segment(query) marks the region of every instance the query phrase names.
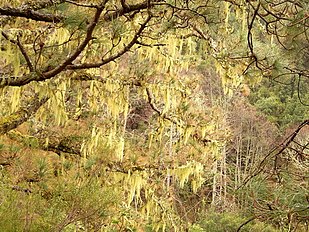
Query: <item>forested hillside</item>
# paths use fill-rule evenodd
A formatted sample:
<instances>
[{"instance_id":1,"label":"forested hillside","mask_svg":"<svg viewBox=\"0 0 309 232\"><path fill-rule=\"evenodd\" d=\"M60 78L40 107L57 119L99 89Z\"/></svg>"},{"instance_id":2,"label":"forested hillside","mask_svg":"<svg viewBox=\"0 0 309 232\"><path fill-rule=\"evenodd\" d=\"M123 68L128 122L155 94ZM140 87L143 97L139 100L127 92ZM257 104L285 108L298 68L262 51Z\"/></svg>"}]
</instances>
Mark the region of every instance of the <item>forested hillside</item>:
<instances>
[{"instance_id":1,"label":"forested hillside","mask_svg":"<svg viewBox=\"0 0 309 232\"><path fill-rule=\"evenodd\" d=\"M309 2L305 0L60 0L27 1L23 0L0 0L0 231L174 231L207 232L258 231L273 232L286 231L305 232L309 229Z\"/></svg>"}]
</instances>

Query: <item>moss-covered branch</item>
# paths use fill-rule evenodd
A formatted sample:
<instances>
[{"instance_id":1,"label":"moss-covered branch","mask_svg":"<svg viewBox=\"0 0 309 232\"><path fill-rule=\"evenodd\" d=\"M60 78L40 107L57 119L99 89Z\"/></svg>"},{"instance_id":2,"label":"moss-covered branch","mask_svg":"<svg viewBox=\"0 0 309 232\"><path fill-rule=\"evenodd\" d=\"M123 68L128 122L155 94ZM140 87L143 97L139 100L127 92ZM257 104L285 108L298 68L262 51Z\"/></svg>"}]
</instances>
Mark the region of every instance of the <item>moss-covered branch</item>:
<instances>
[{"instance_id":1,"label":"moss-covered branch","mask_svg":"<svg viewBox=\"0 0 309 232\"><path fill-rule=\"evenodd\" d=\"M24 144L28 146L33 146L43 150L55 152L59 155L63 152L64 153L68 153L72 154L81 155L81 147L82 143L86 138L86 136L68 135L70 136L63 135L50 130L44 130L34 136L32 135L26 135L15 131L11 131L11 132L7 134L9 138Z\"/></svg>"},{"instance_id":2,"label":"moss-covered branch","mask_svg":"<svg viewBox=\"0 0 309 232\"><path fill-rule=\"evenodd\" d=\"M0 117L0 135L5 134L11 130L14 129L26 121L33 115L37 112L37 110L49 99L46 97L42 99L38 99L37 95L32 98L22 107L17 111L6 116Z\"/></svg>"}]
</instances>

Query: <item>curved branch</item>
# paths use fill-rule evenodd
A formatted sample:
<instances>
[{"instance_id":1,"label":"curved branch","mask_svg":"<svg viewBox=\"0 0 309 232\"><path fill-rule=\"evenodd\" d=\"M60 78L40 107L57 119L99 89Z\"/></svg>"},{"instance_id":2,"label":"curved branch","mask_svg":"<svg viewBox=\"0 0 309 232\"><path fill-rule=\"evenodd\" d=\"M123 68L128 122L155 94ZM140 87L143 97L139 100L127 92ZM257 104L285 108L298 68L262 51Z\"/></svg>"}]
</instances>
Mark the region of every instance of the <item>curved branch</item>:
<instances>
[{"instance_id":1,"label":"curved branch","mask_svg":"<svg viewBox=\"0 0 309 232\"><path fill-rule=\"evenodd\" d=\"M77 48L74 53L67 58L64 62L57 67L47 72L43 73L44 79L48 79L60 73L61 72L78 57L81 53L86 47L92 38L92 34L99 20L101 14L105 6L105 3L108 1L106 0L104 4L102 4L102 7L97 8L94 18L91 24L88 26L85 39L84 40Z\"/></svg>"},{"instance_id":2,"label":"curved branch","mask_svg":"<svg viewBox=\"0 0 309 232\"><path fill-rule=\"evenodd\" d=\"M133 46L133 45L137 44L138 40L138 39L143 31L146 27L147 24L153 16L149 15L148 16L144 23L142 24L141 25L139 29L135 34L131 41L130 41L128 45L124 46L124 48L117 53L105 59L101 59L103 60L101 62L93 63L87 63L72 65L68 65L66 68L66 69L71 70L84 69L93 68L97 68L102 66L110 62L115 60L130 50Z\"/></svg>"},{"instance_id":3,"label":"curved branch","mask_svg":"<svg viewBox=\"0 0 309 232\"><path fill-rule=\"evenodd\" d=\"M98 22L101 14L104 8L104 4L103 6L99 8L98 7L93 20L91 24L88 26L85 39L83 41L77 48L72 55L71 55L62 63L53 69L49 71L43 73L37 72L31 72L20 77L0 77L0 88L6 86L22 86L27 84L33 81L43 81L51 78L55 76L61 72L78 57L88 44L89 42L92 38L92 34L94 30L94 29Z\"/></svg>"},{"instance_id":4,"label":"curved branch","mask_svg":"<svg viewBox=\"0 0 309 232\"><path fill-rule=\"evenodd\" d=\"M66 1L64 0L39 0L41 1L37 1L31 2L33 1L28 1L28 3L23 3L23 6L29 8L31 8L33 10L39 10L47 8L53 6L57 4L60 4Z\"/></svg>"},{"instance_id":5,"label":"curved branch","mask_svg":"<svg viewBox=\"0 0 309 232\"><path fill-rule=\"evenodd\" d=\"M249 219L243 223L238 227L237 232L239 232L242 228L243 227L252 221L258 218L258 216L255 216Z\"/></svg>"}]
</instances>

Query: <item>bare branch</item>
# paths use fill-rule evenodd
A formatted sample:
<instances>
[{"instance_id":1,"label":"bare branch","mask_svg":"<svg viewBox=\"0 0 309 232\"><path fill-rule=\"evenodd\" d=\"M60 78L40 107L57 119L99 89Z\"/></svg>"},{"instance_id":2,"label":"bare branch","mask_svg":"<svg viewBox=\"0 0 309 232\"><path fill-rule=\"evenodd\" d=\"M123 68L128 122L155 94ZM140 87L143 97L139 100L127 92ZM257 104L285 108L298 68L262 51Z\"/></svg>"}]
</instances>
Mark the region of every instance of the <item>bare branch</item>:
<instances>
[{"instance_id":1,"label":"bare branch","mask_svg":"<svg viewBox=\"0 0 309 232\"><path fill-rule=\"evenodd\" d=\"M121 6L124 8L122 9L127 9L128 7L126 1L127 0L120 0L121 4Z\"/></svg>"},{"instance_id":2,"label":"bare branch","mask_svg":"<svg viewBox=\"0 0 309 232\"><path fill-rule=\"evenodd\" d=\"M21 43L19 39L19 37L17 37L17 40L10 39L8 35L3 31L1 32L3 36L3 37L9 41L13 44L17 45L19 48L26 61L29 68L30 72L33 72L34 70L34 68L29 56L24 47Z\"/></svg>"}]
</instances>

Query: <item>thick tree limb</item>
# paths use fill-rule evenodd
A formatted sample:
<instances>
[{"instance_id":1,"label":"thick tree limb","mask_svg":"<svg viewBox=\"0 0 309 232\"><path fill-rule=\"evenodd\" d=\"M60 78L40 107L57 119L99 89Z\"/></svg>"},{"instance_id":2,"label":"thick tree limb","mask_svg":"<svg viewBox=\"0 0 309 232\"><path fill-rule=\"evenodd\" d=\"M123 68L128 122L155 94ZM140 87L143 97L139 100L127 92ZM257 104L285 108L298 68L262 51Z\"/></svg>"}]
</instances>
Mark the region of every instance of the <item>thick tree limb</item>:
<instances>
[{"instance_id":1,"label":"thick tree limb","mask_svg":"<svg viewBox=\"0 0 309 232\"><path fill-rule=\"evenodd\" d=\"M23 4L22 6L18 8L6 7L0 7L0 15L11 17L19 17L31 19L37 21L49 22L56 23L63 21L65 18L62 16L50 14L40 13L36 11L43 9L44 9L53 5L59 4L65 2L65 0L42 0L33 3L31 2L27 4Z\"/></svg>"},{"instance_id":2,"label":"thick tree limb","mask_svg":"<svg viewBox=\"0 0 309 232\"><path fill-rule=\"evenodd\" d=\"M81 146L83 141L87 139L87 136L79 136L75 135L65 136L59 133L49 130L44 130L34 135L25 135L15 131L10 131L7 135L9 138L24 144L28 145L30 140L35 140L35 144L37 145L39 149L47 151L51 151L59 155L62 153L68 153L77 155L81 157Z\"/></svg>"},{"instance_id":3,"label":"thick tree limb","mask_svg":"<svg viewBox=\"0 0 309 232\"><path fill-rule=\"evenodd\" d=\"M1 76L0 77L0 88L2 88L6 86L22 86L27 84L33 81L41 81L47 79L41 74L37 72L31 72L29 73L19 77Z\"/></svg>"},{"instance_id":4,"label":"thick tree limb","mask_svg":"<svg viewBox=\"0 0 309 232\"><path fill-rule=\"evenodd\" d=\"M30 19L37 21L52 23L59 23L63 22L66 18L65 16L58 15L47 13L43 13L36 11L48 7L52 5L59 4L65 2L67 2L78 6L90 8L97 8L97 5L84 5L76 3L72 1L61 0L59 1L46 1L39 3L35 5L28 5L16 8L10 7L0 7L0 15L14 17L18 17ZM107 13L103 16L104 21L111 21L128 13L129 13L146 9L155 5L155 2L146 1L141 3L135 4L130 4L132 5L127 4L123 7L114 11Z\"/></svg>"},{"instance_id":5,"label":"thick tree limb","mask_svg":"<svg viewBox=\"0 0 309 232\"><path fill-rule=\"evenodd\" d=\"M61 16L45 13L41 13L34 10L29 7L11 8L13 7L0 7L0 15L10 16L15 17L21 17L34 20L37 21L49 22L53 23L57 23L61 22L64 18Z\"/></svg>"},{"instance_id":6,"label":"thick tree limb","mask_svg":"<svg viewBox=\"0 0 309 232\"><path fill-rule=\"evenodd\" d=\"M64 136L58 133L51 131L45 130L34 137L30 137L38 140L38 148L46 151L50 151L54 152L59 155L62 153L66 153L79 156L82 156L81 149L82 142L87 139L87 136L78 136L74 135L70 136ZM129 165L112 162L106 165L106 170L112 172L117 172L126 173L137 171L155 170L157 172L161 172L161 169L155 164L142 165L138 166L134 165ZM13 131L7 134L9 138L22 143L27 143L27 140L29 140L29 136ZM46 143L46 138L48 138L48 143Z\"/></svg>"},{"instance_id":7,"label":"thick tree limb","mask_svg":"<svg viewBox=\"0 0 309 232\"><path fill-rule=\"evenodd\" d=\"M29 103L24 106L17 111L7 116L0 117L0 135L4 134L15 128L20 125L24 122L28 120L31 116L35 114L37 111L49 98L46 97L42 99L38 99L38 98L37 94L35 97L29 100Z\"/></svg>"}]
</instances>

